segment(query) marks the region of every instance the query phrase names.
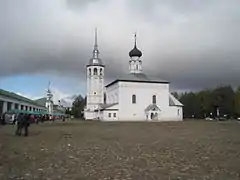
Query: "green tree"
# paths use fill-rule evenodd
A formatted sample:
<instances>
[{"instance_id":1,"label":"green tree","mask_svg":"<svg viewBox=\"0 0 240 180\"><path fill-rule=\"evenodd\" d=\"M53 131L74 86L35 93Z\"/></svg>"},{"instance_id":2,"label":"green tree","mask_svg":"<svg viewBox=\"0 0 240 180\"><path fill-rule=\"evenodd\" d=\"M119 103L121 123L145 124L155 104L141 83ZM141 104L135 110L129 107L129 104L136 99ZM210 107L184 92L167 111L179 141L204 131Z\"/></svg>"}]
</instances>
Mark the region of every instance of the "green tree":
<instances>
[{"instance_id":1,"label":"green tree","mask_svg":"<svg viewBox=\"0 0 240 180\"><path fill-rule=\"evenodd\" d=\"M179 100L180 96L177 92L172 92L171 94L177 99Z\"/></svg>"},{"instance_id":2,"label":"green tree","mask_svg":"<svg viewBox=\"0 0 240 180\"><path fill-rule=\"evenodd\" d=\"M184 105L183 110L184 117L188 118L192 117L193 114L195 118L203 118L210 115L211 112L216 117L217 107L220 111L220 116L226 115L230 116L234 116L234 114L240 116L240 86L238 89L236 93L234 91L231 86L220 86L212 90L208 89L209 90L204 90L197 92L186 92L182 94L178 95L179 97L180 102Z\"/></svg>"},{"instance_id":3,"label":"green tree","mask_svg":"<svg viewBox=\"0 0 240 180\"><path fill-rule=\"evenodd\" d=\"M84 98L80 95L76 97L72 105L72 115L76 118L83 118L83 112L85 105L86 98Z\"/></svg>"},{"instance_id":4,"label":"green tree","mask_svg":"<svg viewBox=\"0 0 240 180\"><path fill-rule=\"evenodd\" d=\"M234 110L235 116L240 117L240 86L239 86L236 91L234 99Z\"/></svg>"},{"instance_id":5,"label":"green tree","mask_svg":"<svg viewBox=\"0 0 240 180\"><path fill-rule=\"evenodd\" d=\"M182 94L179 100L180 100L180 102L184 105L183 110L183 114L185 118L193 118L191 117L199 118L201 117L200 108L201 110L200 105L200 103L197 97L196 93L192 92L186 92Z\"/></svg>"},{"instance_id":6,"label":"green tree","mask_svg":"<svg viewBox=\"0 0 240 180\"><path fill-rule=\"evenodd\" d=\"M213 106L219 108L220 112L220 116L226 115L225 114L229 116L233 116L234 114L234 105L235 93L231 86L220 86L213 90L213 96L212 94L213 100Z\"/></svg>"},{"instance_id":7,"label":"green tree","mask_svg":"<svg viewBox=\"0 0 240 180\"><path fill-rule=\"evenodd\" d=\"M201 118L204 118L208 116L213 112L212 99L212 91L210 90L204 90L197 93L198 102L200 103L199 107L200 105L200 114Z\"/></svg>"}]
</instances>

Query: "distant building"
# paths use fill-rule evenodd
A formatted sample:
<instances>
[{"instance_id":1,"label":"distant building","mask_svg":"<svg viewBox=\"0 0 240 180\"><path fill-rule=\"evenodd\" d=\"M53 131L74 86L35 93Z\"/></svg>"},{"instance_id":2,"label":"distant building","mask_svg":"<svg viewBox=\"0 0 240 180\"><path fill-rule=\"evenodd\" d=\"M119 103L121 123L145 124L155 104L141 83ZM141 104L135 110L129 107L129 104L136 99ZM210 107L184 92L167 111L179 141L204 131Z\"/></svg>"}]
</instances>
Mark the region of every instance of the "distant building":
<instances>
[{"instance_id":1,"label":"distant building","mask_svg":"<svg viewBox=\"0 0 240 180\"><path fill-rule=\"evenodd\" d=\"M15 93L11 92L1 89L0 90L0 115L1 115L8 111L16 109L17 110L35 111L45 111L47 110L45 106L39 104L35 101L25 97L19 95Z\"/></svg>"},{"instance_id":2,"label":"distant building","mask_svg":"<svg viewBox=\"0 0 240 180\"><path fill-rule=\"evenodd\" d=\"M181 121L183 118L183 110L182 105L169 91L169 82L164 80L155 79L143 73L141 55L142 57L142 52L137 48L136 37L135 33L135 41L134 48L129 53L130 58L129 63L129 73L104 86L104 82L105 66L99 57L99 53L97 41L97 32L95 32L95 43L93 51L93 56L90 60L86 68L87 86L87 102L84 111L84 116L86 120L118 121Z\"/></svg>"},{"instance_id":3,"label":"distant building","mask_svg":"<svg viewBox=\"0 0 240 180\"><path fill-rule=\"evenodd\" d=\"M35 100L30 99L19 95L15 93L0 89L0 115L1 115L11 110L21 110L33 112L36 111L44 111L51 115L55 113L65 113L65 109L61 107L58 105L54 105L53 100L53 95L50 89L50 87L48 87L48 88L46 91L46 97L45 97Z\"/></svg>"}]
</instances>

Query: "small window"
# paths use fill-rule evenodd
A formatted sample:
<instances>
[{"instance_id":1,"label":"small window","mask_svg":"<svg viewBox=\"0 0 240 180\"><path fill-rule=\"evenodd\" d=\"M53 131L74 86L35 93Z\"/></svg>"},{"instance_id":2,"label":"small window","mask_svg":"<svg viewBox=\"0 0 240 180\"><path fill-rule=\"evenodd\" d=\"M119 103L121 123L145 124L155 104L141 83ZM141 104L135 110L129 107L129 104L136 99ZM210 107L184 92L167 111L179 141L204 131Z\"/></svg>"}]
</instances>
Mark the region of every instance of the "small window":
<instances>
[{"instance_id":1,"label":"small window","mask_svg":"<svg viewBox=\"0 0 240 180\"><path fill-rule=\"evenodd\" d=\"M104 93L104 104L106 104L107 96L106 98L106 93Z\"/></svg>"},{"instance_id":2,"label":"small window","mask_svg":"<svg viewBox=\"0 0 240 180\"><path fill-rule=\"evenodd\" d=\"M178 109L178 115L180 115L180 109Z\"/></svg>"},{"instance_id":3,"label":"small window","mask_svg":"<svg viewBox=\"0 0 240 180\"><path fill-rule=\"evenodd\" d=\"M132 95L132 104L136 104L136 95L134 95L136 94Z\"/></svg>"},{"instance_id":4,"label":"small window","mask_svg":"<svg viewBox=\"0 0 240 180\"><path fill-rule=\"evenodd\" d=\"M102 67L100 70L100 75L102 75Z\"/></svg>"},{"instance_id":5,"label":"small window","mask_svg":"<svg viewBox=\"0 0 240 180\"><path fill-rule=\"evenodd\" d=\"M94 73L93 71L94 75L97 75L97 68L94 68L94 71L93 69Z\"/></svg>"},{"instance_id":6,"label":"small window","mask_svg":"<svg viewBox=\"0 0 240 180\"><path fill-rule=\"evenodd\" d=\"M91 77L91 69L89 69L89 74Z\"/></svg>"},{"instance_id":7,"label":"small window","mask_svg":"<svg viewBox=\"0 0 240 180\"><path fill-rule=\"evenodd\" d=\"M114 113L113 116L116 117L116 113Z\"/></svg>"},{"instance_id":8,"label":"small window","mask_svg":"<svg viewBox=\"0 0 240 180\"><path fill-rule=\"evenodd\" d=\"M94 96L95 95L98 93L94 92Z\"/></svg>"},{"instance_id":9,"label":"small window","mask_svg":"<svg viewBox=\"0 0 240 180\"><path fill-rule=\"evenodd\" d=\"M111 117L111 113L108 113L108 117Z\"/></svg>"},{"instance_id":10,"label":"small window","mask_svg":"<svg viewBox=\"0 0 240 180\"><path fill-rule=\"evenodd\" d=\"M155 104L156 104L156 95L153 95L152 98L152 103Z\"/></svg>"}]
</instances>

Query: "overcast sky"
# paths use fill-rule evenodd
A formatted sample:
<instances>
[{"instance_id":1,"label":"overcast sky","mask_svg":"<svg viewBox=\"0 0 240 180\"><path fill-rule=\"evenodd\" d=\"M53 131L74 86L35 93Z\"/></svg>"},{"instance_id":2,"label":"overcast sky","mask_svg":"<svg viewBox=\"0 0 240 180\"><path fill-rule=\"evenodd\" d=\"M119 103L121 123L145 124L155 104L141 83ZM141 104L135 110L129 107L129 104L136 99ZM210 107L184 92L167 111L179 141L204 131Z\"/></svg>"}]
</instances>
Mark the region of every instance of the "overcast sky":
<instances>
[{"instance_id":1,"label":"overcast sky","mask_svg":"<svg viewBox=\"0 0 240 180\"><path fill-rule=\"evenodd\" d=\"M47 80L43 87L48 83L48 79L57 79L56 85L61 79L66 88L84 92L85 84L85 66L92 55L94 36L94 28L98 27L98 39L101 58L106 66L106 76L107 82L120 74L128 73L128 52L133 48L133 33L137 32L139 49L143 52L142 60L144 72L170 81L173 88L180 90L199 89L224 84L239 85L240 69L240 8L240 0L235 0L0 0L0 78L5 85L10 82L2 80L21 76L28 77L43 76ZM73 87L75 81L75 86L82 86L78 89Z\"/></svg>"}]
</instances>

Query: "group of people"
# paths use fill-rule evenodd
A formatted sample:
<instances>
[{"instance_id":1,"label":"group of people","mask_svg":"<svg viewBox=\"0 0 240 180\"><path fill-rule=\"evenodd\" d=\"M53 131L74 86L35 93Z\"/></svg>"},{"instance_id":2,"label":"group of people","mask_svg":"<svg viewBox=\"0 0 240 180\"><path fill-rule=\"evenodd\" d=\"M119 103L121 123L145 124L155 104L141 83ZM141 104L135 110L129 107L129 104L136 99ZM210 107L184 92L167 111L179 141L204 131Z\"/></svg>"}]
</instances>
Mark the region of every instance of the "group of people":
<instances>
[{"instance_id":1,"label":"group of people","mask_svg":"<svg viewBox=\"0 0 240 180\"><path fill-rule=\"evenodd\" d=\"M42 123L46 121L50 121L54 122L56 117L56 119L61 119L64 123L65 119L65 116L53 117L52 116L47 114L43 115L37 115L24 113L12 114L4 113L4 114L0 116L0 124L4 125L7 124L12 124L16 125L16 128L15 135L20 136L22 135L22 131L24 131L24 136L28 136L28 129L31 123L36 123L37 125L40 121Z\"/></svg>"},{"instance_id":2,"label":"group of people","mask_svg":"<svg viewBox=\"0 0 240 180\"><path fill-rule=\"evenodd\" d=\"M22 132L22 129L24 129L24 136L28 136L28 127L30 126L31 118L31 114L25 114L22 113L18 114L18 115L16 119L17 127L15 134L16 135L21 136Z\"/></svg>"}]
</instances>

